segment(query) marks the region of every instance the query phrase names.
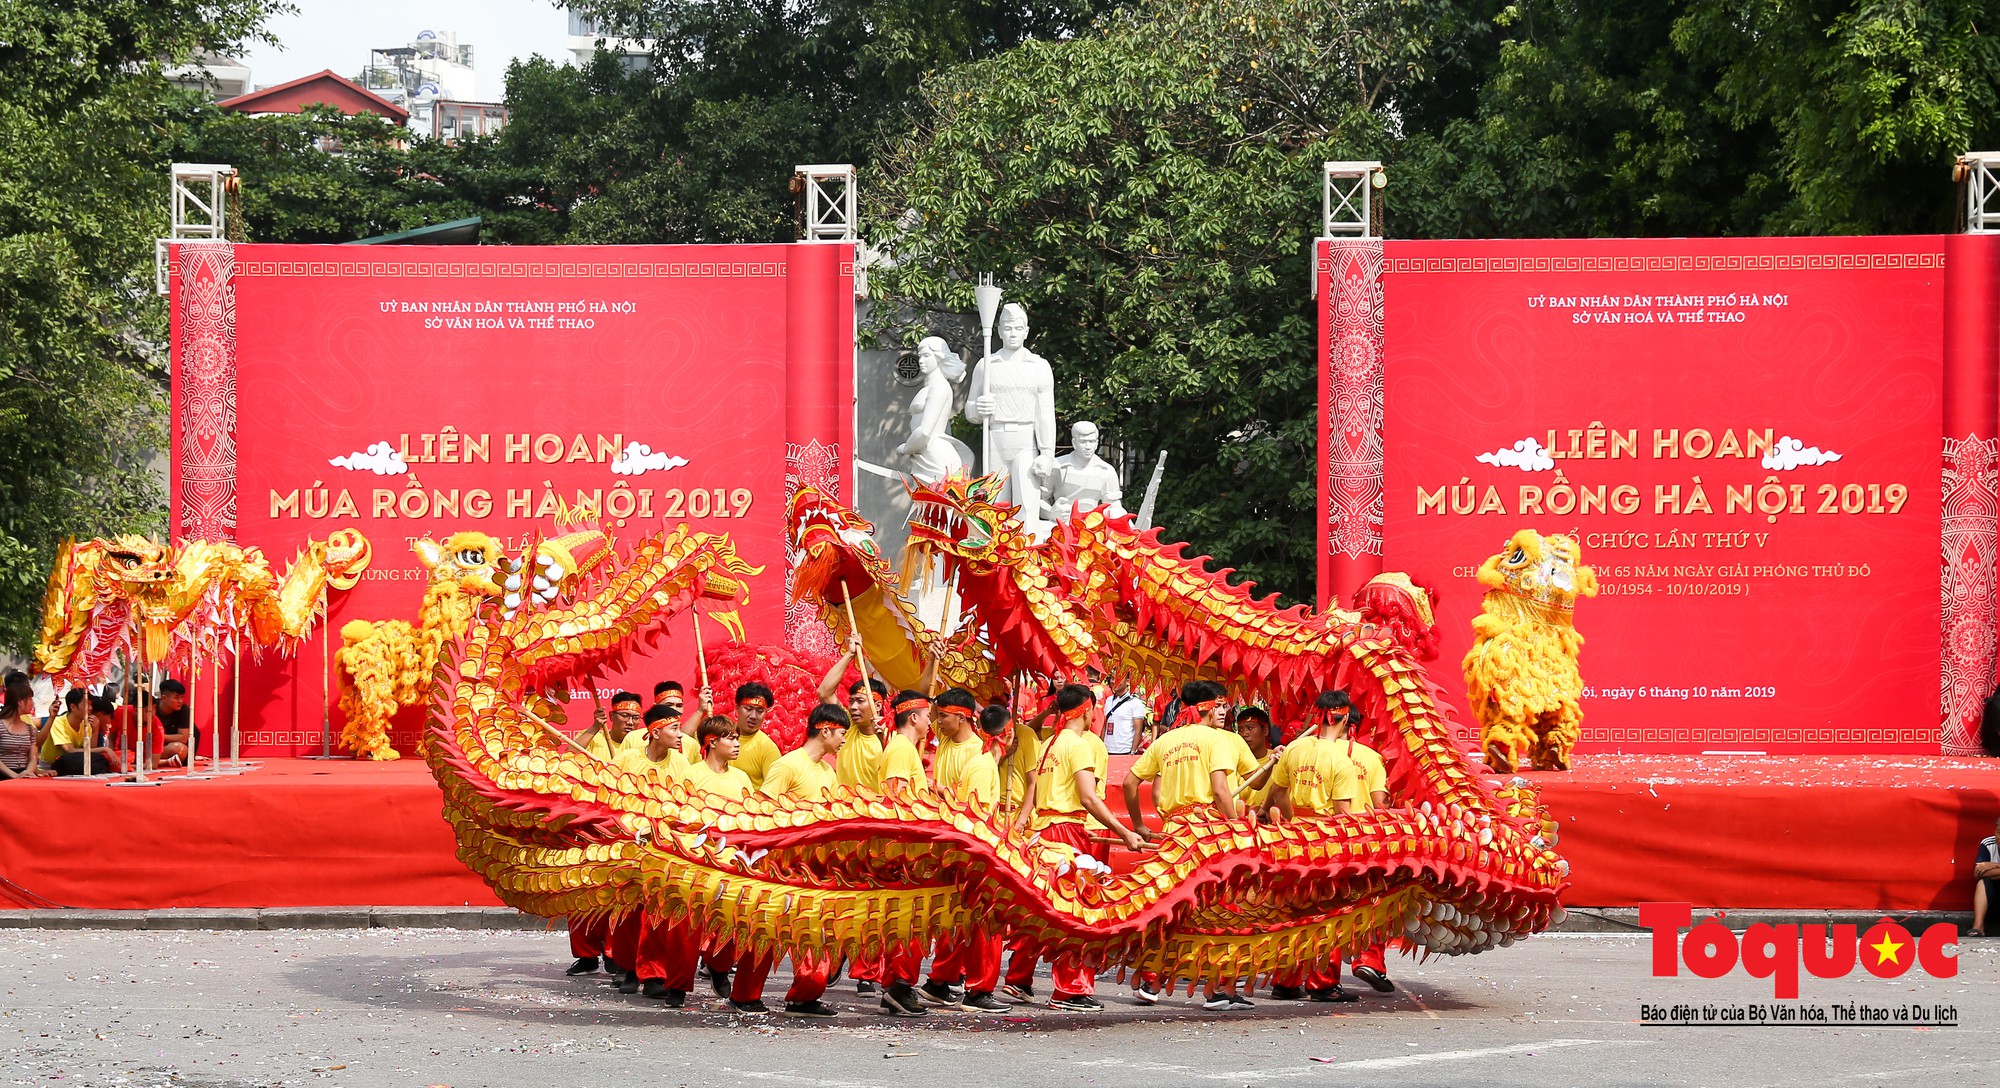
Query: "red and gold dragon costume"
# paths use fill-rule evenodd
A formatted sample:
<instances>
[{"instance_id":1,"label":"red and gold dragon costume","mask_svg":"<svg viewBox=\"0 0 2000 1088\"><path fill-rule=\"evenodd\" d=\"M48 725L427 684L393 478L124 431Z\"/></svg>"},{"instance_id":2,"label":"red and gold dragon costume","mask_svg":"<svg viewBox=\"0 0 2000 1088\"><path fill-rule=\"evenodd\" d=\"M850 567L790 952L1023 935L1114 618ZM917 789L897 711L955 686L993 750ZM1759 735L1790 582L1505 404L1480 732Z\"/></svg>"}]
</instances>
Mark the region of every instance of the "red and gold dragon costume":
<instances>
[{"instance_id":1,"label":"red and gold dragon costume","mask_svg":"<svg viewBox=\"0 0 2000 1088\"><path fill-rule=\"evenodd\" d=\"M143 647L145 659L186 675L192 657L238 651L294 653L325 612L328 590L352 588L370 562L370 544L359 531L341 528L322 541L308 541L280 577L259 549L226 542L188 541L168 546L137 536L65 542L58 553L44 601L43 625L34 654L35 668L58 685L81 687L104 682L117 658Z\"/></svg>"},{"instance_id":2,"label":"red and gold dragon costume","mask_svg":"<svg viewBox=\"0 0 2000 1088\"><path fill-rule=\"evenodd\" d=\"M547 734L558 707L542 693L592 672L699 600L740 602L748 570L724 539L680 531L647 541L557 602L506 615L488 606L441 659L425 748L466 861L509 904L539 916L622 917L635 910L695 924L711 945L864 957L979 928L1017 932L1098 965L1126 965L1182 980L1253 976L1394 936L1445 954L1480 951L1544 929L1557 916L1566 867L1546 845L1528 793L1505 799L1467 768L1416 662L1388 637L1363 637L1345 612L1325 617L1274 609L1117 520L1086 516L1048 545L1029 546L983 479L918 493L926 527L919 548L949 565L987 637L995 668L1057 672L1114 660L1174 675L1220 675L1244 686L1316 685L1342 669L1372 693L1405 758L1405 807L1256 828L1203 815L1169 820L1159 849L1116 876L1080 862L1073 848L1015 834L950 799L921 795L895 800L845 791L822 803L754 796L726 803L633 775L571 749Z\"/></svg>"}]
</instances>

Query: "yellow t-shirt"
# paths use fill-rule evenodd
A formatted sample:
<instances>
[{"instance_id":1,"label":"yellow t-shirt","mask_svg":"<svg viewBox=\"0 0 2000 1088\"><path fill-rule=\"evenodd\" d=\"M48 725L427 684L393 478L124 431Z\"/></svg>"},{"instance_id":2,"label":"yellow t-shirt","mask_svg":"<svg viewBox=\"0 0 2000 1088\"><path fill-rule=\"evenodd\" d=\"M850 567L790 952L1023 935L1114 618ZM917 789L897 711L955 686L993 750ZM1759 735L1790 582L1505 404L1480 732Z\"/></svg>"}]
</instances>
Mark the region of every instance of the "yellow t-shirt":
<instances>
[{"instance_id":1,"label":"yellow t-shirt","mask_svg":"<svg viewBox=\"0 0 2000 1088\"><path fill-rule=\"evenodd\" d=\"M1316 736L1309 735L1293 741L1273 772L1270 786L1287 788L1294 811L1311 814L1332 814L1339 800L1354 802L1359 781L1353 762L1344 756L1344 742L1324 740ZM1355 805L1354 810L1366 810L1365 800Z\"/></svg>"},{"instance_id":2,"label":"yellow t-shirt","mask_svg":"<svg viewBox=\"0 0 2000 1088\"><path fill-rule=\"evenodd\" d=\"M972 804L977 811L990 815L999 794L998 766L992 756L985 751L981 738L976 731L964 741L941 740L932 767L935 786L941 791L947 791Z\"/></svg>"},{"instance_id":3,"label":"yellow t-shirt","mask_svg":"<svg viewBox=\"0 0 2000 1088\"><path fill-rule=\"evenodd\" d=\"M615 751L608 730L599 729L585 746L591 754L606 762L616 763L619 750L642 751L647 743L646 731L637 727L627 732Z\"/></svg>"},{"instance_id":4,"label":"yellow t-shirt","mask_svg":"<svg viewBox=\"0 0 2000 1088\"><path fill-rule=\"evenodd\" d=\"M687 762L682 751L677 748L669 751L665 759L657 761L650 758L646 747L636 749L622 748L615 755L614 762L630 773L644 777L648 776L663 784L685 775Z\"/></svg>"},{"instance_id":5,"label":"yellow t-shirt","mask_svg":"<svg viewBox=\"0 0 2000 1088\"><path fill-rule=\"evenodd\" d=\"M1322 740L1322 744L1337 750L1340 756L1352 763L1356 780L1354 792L1350 796L1353 812L1369 811L1373 808L1372 793L1386 791L1386 770L1379 753L1365 744L1348 740Z\"/></svg>"},{"instance_id":6,"label":"yellow t-shirt","mask_svg":"<svg viewBox=\"0 0 2000 1088\"><path fill-rule=\"evenodd\" d=\"M898 779L906 782L905 795L922 792L928 789L928 781L923 767L921 755L913 743L900 733L893 733L885 744L877 766L878 789L885 789L889 780Z\"/></svg>"},{"instance_id":7,"label":"yellow t-shirt","mask_svg":"<svg viewBox=\"0 0 2000 1088\"><path fill-rule=\"evenodd\" d=\"M1054 823L1085 823L1089 814L1076 787L1075 775L1079 771L1096 771L1099 746L1093 745L1089 734L1064 730L1050 742L1041 762L1036 781L1036 809L1032 826L1038 831Z\"/></svg>"},{"instance_id":8,"label":"yellow t-shirt","mask_svg":"<svg viewBox=\"0 0 2000 1088\"><path fill-rule=\"evenodd\" d=\"M883 752L883 743L879 734L864 735L856 728L849 728L846 733L843 745L836 759L835 772L838 784L879 793L881 789L879 771L879 761Z\"/></svg>"},{"instance_id":9,"label":"yellow t-shirt","mask_svg":"<svg viewBox=\"0 0 2000 1088\"><path fill-rule=\"evenodd\" d=\"M748 776L738 768L731 766L718 773L711 769L705 760L689 764L683 774L683 779L694 789L725 799L740 799L754 791Z\"/></svg>"},{"instance_id":10,"label":"yellow t-shirt","mask_svg":"<svg viewBox=\"0 0 2000 1088\"><path fill-rule=\"evenodd\" d=\"M1002 803L1011 808L1018 808L1026 794L1028 780L1034 775L1042 754L1044 742L1040 735L1025 723L1017 723L1015 727L1017 742L1013 754L1008 758L1005 770L1005 786Z\"/></svg>"},{"instance_id":11,"label":"yellow t-shirt","mask_svg":"<svg viewBox=\"0 0 2000 1088\"><path fill-rule=\"evenodd\" d=\"M761 786L771 766L782 754L767 732L761 731L741 739L739 757L731 764L744 771L750 778L754 786Z\"/></svg>"},{"instance_id":12,"label":"yellow t-shirt","mask_svg":"<svg viewBox=\"0 0 2000 1088\"><path fill-rule=\"evenodd\" d=\"M683 728L681 748L684 757L689 764L700 762L701 756L699 743L694 732Z\"/></svg>"},{"instance_id":13,"label":"yellow t-shirt","mask_svg":"<svg viewBox=\"0 0 2000 1088\"><path fill-rule=\"evenodd\" d=\"M1223 738L1222 743L1235 761L1235 766L1230 768L1229 787L1233 793L1240 788L1244 780L1256 770L1259 762L1251 752L1247 743L1238 733L1224 729L1215 729Z\"/></svg>"},{"instance_id":14,"label":"yellow t-shirt","mask_svg":"<svg viewBox=\"0 0 2000 1088\"><path fill-rule=\"evenodd\" d=\"M786 797L811 801L823 801L837 786L836 774L823 760L813 759L804 747L778 757L771 765L760 786L763 793L773 797Z\"/></svg>"},{"instance_id":15,"label":"yellow t-shirt","mask_svg":"<svg viewBox=\"0 0 2000 1088\"><path fill-rule=\"evenodd\" d=\"M53 763L62 755L64 746L86 747L90 731L90 723L88 715L81 723L72 722L66 713L60 713L52 720L49 733L40 749L39 758L44 762Z\"/></svg>"},{"instance_id":16,"label":"yellow t-shirt","mask_svg":"<svg viewBox=\"0 0 2000 1088\"><path fill-rule=\"evenodd\" d=\"M1132 767L1131 773L1142 780L1154 781L1155 807L1163 815L1190 805L1211 805L1215 800L1212 777L1214 771L1237 773L1238 760L1235 748L1228 743L1228 738L1241 739L1205 724L1197 723L1173 729L1155 740Z\"/></svg>"},{"instance_id":17,"label":"yellow t-shirt","mask_svg":"<svg viewBox=\"0 0 2000 1088\"><path fill-rule=\"evenodd\" d=\"M1100 735L1086 729L1082 735L1092 747L1092 761L1091 766L1101 798L1108 787L1109 752L1108 748ZM1092 831L1109 830L1094 814L1086 814L1086 828Z\"/></svg>"}]
</instances>

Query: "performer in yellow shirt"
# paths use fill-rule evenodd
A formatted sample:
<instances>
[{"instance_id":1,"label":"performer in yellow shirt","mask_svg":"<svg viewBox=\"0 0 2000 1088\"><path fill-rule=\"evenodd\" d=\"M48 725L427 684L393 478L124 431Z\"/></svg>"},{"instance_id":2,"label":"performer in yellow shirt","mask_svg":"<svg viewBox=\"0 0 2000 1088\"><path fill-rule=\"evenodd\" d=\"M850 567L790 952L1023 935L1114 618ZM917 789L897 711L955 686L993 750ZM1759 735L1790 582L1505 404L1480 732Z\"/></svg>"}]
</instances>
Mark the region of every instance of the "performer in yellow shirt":
<instances>
[{"instance_id":1,"label":"performer in yellow shirt","mask_svg":"<svg viewBox=\"0 0 2000 1088\"><path fill-rule=\"evenodd\" d=\"M801 747L776 759L765 776L760 791L767 796L811 802L824 802L836 788L834 773L825 760L839 751L849 720L845 711L836 705L820 704L809 713L805 728L805 739ZM789 1014L818 1018L834 1017L839 1011L824 1001L831 964L822 954L794 954L794 980L785 997L784 1011ZM754 994L754 1003L760 1007L763 987L776 958L768 954L739 966L731 996ZM746 1011L759 1011L734 1000L732 1004Z\"/></svg>"},{"instance_id":2,"label":"performer in yellow shirt","mask_svg":"<svg viewBox=\"0 0 2000 1088\"><path fill-rule=\"evenodd\" d=\"M775 698L767 686L753 681L740 686L735 690L736 722L741 752L734 765L745 772L756 787L761 788L771 765L781 756L780 750L763 728L765 718Z\"/></svg>"},{"instance_id":3,"label":"performer in yellow shirt","mask_svg":"<svg viewBox=\"0 0 2000 1088\"><path fill-rule=\"evenodd\" d=\"M999 796L999 774L996 762L986 750L985 736L974 720L979 708L972 693L955 687L940 694L933 704L933 716L941 740L932 767L934 788L940 794L969 805L982 819L992 819ZM1004 1012L1012 1006L993 995L999 981L1002 941L998 933L981 929L960 940L941 938L936 942L930 976L918 992L925 1001L944 1007L959 1007L982 1012ZM964 985L962 996L954 987Z\"/></svg>"},{"instance_id":4,"label":"performer in yellow shirt","mask_svg":"<svg viewBox=\"0 0 2000 1088\"><path fill-rule=\"evenodd\" d=\"M1182 686L1182 715L1193 715L1193 722L1170 729L1155 740L1132 766L1121 784L1128 813L1143 837L1154 838L1141 819L1140 782L1153 781L1154 806L1163 821L1207 810L1232 821L1244 812L1235 797L1238 778L1258 768L1242 738L1217 726L1226 719L1225 688L1211 681L1195 680ZM1233 980L1208 987L1204 1007L1212 1011L1232 1011L1255 1007L1237 993ZM1133 995L1141 1004L1155 1004L1161 999L1158 976L1152 972L1138 972L1133 979Z\"/></svg>"},{"instance_id":5,"label":"performer in yellow shirt","mask_svg":"<svg viewBox=\"0 0 2000 1088\"><path fill-rule=\"evenodd\" d=\"M648 738L640 728L643 699L635 693L621 691L612 697L610 715L597 711L593 725L577 740L580 746L602 762L616 764L619 752L627 749L638 751L645 747ZM609 924L602 920L587 922L571 920L569 924L570 945L574 961L565 973L572 976L596 972L601 956L607 972L622 980L626 967L615 960L607 947L611 934Z\"/></svg>"},{"instance_id":6,"label":"performer in yellow shirt","mask_svg":"<svg viewBox=\"0 0 2000 1088\"><path fill-rule=\"evenodd\" d=\"M887 686L878 680L857 680L848 686L847 713L852 723L836 760L835 772L840 785L871 792L880 792L878 765L883 749L883 741L880 735L880 705L888 696ZM857 659L860 639L851 636L846 652L833 665L820 684L818 693L821 705L839 705L835 697L841 678L849 663Z\"/></svg>"},{"instance_id":7,"label":"performer in yellow shirt","mask_svg":"<svg viewBox=\"0 0 2000 1088\"><path fill-rule=\"evenodd\" d=\"M642 749L647 743L645 732L641 729L643 700L636 693L620 691L611 698L611 711L608 717L601 710L597 712L592 727L579 738L579 743L594 756L603 761L615 763L618 750L625 748L635 750Z\"/></svg>"},{"instance_id":8,"label":"performer in yellow shirt","mask_svg":"<svg viewBox=\"0 0 2000 1088\"><path fill-rule=\"evenodd\" d=\"M1087 734L1095 702L1089 687L1071 684L1058 691L1055 707L1060 727L1046 747L1020 812L1015 817L1017 827L1032 828L1046 841L1068 845L1102 865L1108 856L1108 848L1092 843L1084 821L1093 815L1131 850L1144 849L1144 841L1118 819L1104 803L1097 769L1101 742L1095 745ZM1048 1007L1064 1011L1095 1012L1104 1008L1094 997L1095 973L1072 954L1059 955L1053 964L1054 988ZM1018 937L1008 968L1005 987L1009 995L1024 1001L1033 1000L1032 978L1037 956L1034 940Z\"/></svg>"},{"instance_id":9,"label":"performer in yellow shirt","mask_svg":"<svg viewBox=\"0 0 2000 1088\"><path fill-rule=\"evenodd\" d=\"M1258 765L1237 789L1241 805L1263 821L1268 811L1272 779L1277 763L1283 754L1280 728L1272 722L1265 708L1255 706L1243 706L1235 714L1235 730Z\"/></svg>"},{"instance_id":10,"label":"performer in yellow shirt","mask_svg":"<svg viewBox=\"0 0 2000 1088\"><path fill-rule=\"evenodd\" d=\"M897 694L892 704L894 729L883 746L875 774L881 793L891 798L912 800L929 792L919 746L930 719L930 701L918 691L904 691ZM914 985L921 970L921 951L913 956L907 949L899 948L885 952L878 962L864 969L882 986L881 1013L901 1017L923 1016L927 1012ZM863 970L856 970L857 979L866 977Z\"/></svg>"},{"instance_id":11,"label":"performer in yellow shirt","mask_svg":"<svg viewBox=\"0 0 2000 1088\"><path fill-rule=\"evenodd\" d=\"M617 988L624 994L643 992L653 998L665 998L665 970L660 958L664 947L659 939L649 941L648 936L655 928L649 914L642 910L631 912L611 930L604 952L625 970L618 976ZM614 762L624 770L662 785L684 776L687 764L682 747L679 709L671 705L657 703L646 710L644 717L646 745L638 749L621 746L615 753Z\"/></svg>"},{"instance_id":12,"label":"performer in yellow shirt","mask_svg":"<svg viewBox=\"0 0 2000 1088\"><path fill-rule=\"evenodd\" d=\"M1272 801L1280 818L1287 821L1298 815L1340 815L1372 808L1375 800L1364 771L1350 752L1366 749L1348 738L1349 714L1356 714L1345 691L1335 690L1320 695L1314 713L1315 732L1297 739L1288 749L1272 777ZM1350 1002L1357 998L1339 987L1340 957L1338 951L1325 963L1290 968L1275 974L1271 993L1274 999Z\"/></svg>"}]
</instances>

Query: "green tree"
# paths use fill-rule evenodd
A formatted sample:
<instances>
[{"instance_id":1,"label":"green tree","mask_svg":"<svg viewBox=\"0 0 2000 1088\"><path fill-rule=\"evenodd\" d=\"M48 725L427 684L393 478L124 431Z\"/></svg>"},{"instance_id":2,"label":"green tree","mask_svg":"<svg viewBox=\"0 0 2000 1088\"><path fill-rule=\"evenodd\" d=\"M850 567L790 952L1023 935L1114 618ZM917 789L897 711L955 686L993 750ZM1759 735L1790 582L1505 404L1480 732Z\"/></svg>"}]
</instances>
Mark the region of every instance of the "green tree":
<instances>
[{"instance_id":1,"label":"green tree","mask_svg":"<svg viewBox=\"0 0 2000 1088\"><path fill-rule=\"evenodd\" d=\"M1086 26L1105 0L959 0L811 0L779 4L763 0L572 0L571 9L594 20L608 35L654 42L645 93L626 93L629 113L604 130L609 138L643 136L645 142L580 139L625 166L574 208L576 240L592 242L755 242L792 240L793 207L786 181L797 164L839 162L866 166L879 142L904 129L918 83L926 73L1002 52L1024 41L1062 37ZM644 163L628 157L641 148L652 157Z\"/></svg>"},{"instance_id":2,"label":"green tree","mask_svg":"<svg viewBox=\"0 0 2000 1088\"><path fill-rule=\"evenodd\" d=\"M12 0L0 5L0 649L24 653L34 642L42 593L56 547L64 537L163 529L162 488L148 461L165 447L163 391L166 364L164 308L152 291L153 239L166 230L165 173L174 93L162 76L162 64L183 60L195 51L231 49L280 6L263 0L157 0L104 4Z\"/></svg>"},{"instance_id":3,"label":"green tree","mask_svg":"<svg viewBox=\"0 0 2000 1088\"><path fill-rule=\"evenodd\" d=\"M1317 163L1373 156L1394 139L1391 118L1421 85L1436 54L1460 47L1471 26L1446 3L1328 4L1311 0L1234 0L1196 6L1151 0L1071 42L1032 42L990 60L955 67L926 82L920 125L882 159L885 180L869 187L868 234L896 258L874 276L890 312L971 309L970 271L999 271L1009 297L1026 305L1036 331L1030 346L1055 362L1064 414L1099 421L1113 440L1140 455L1165 447L1173 460L1161 506L1171 531L1274 590L1309 598L1314 540L1314 322L1303 300L1319 201Z\"/></svg>"}]
</instances>

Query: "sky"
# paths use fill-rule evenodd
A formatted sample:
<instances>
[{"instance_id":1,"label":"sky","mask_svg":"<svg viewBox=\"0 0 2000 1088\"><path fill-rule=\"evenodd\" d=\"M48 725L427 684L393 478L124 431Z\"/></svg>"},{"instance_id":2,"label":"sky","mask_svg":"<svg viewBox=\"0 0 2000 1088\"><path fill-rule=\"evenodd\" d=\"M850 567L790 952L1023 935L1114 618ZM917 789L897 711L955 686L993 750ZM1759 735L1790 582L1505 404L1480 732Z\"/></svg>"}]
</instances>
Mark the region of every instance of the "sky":
<instances>
[{"instance_id":1,"label":"sky","mask_svg":"<svg viewBox=\"0 0 2000 1088\"><path fill-rule=\"evenodd\" d=\"M539 54L558 61L567 61L567 12L549 0L294 0L299 12L272 20L268 28L281 40L281 46L254 44L244 54L255 87L272 86L328 68L351 79L365 66L369 49L409 44L421 30L456 31L459 44L474 46L474 67L480 100L500 101L504 90L504 74L510 60Z\"/></svg>"}]
</instances>

